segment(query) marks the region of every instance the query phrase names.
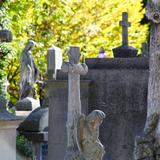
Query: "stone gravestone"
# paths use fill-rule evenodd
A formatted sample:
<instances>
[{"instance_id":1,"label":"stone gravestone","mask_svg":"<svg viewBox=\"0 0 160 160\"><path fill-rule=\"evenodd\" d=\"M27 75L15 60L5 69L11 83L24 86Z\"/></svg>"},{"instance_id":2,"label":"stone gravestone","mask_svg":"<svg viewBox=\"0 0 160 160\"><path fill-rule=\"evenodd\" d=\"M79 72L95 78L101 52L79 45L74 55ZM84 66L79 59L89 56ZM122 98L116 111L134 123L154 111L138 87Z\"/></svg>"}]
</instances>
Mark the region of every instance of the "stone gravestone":
<instances>
[{"instance_id":1,"label":"stone gravestone","mask_svg":"<svg viewBox=\"0 0 160 160\"><path fill-rule=\"evenodd\" d=\"M61 69L62 61L62 56L61 49L54 46L54 47L48 49L47 56L47 73L48 79L56 79L56 74L58 69Z\"/></svg>"},{"instance_id":2,"label":"stone gravestone","mask_svg":"<svg viewBox=\"0 0 160 160\"><path fill-rule=\"evenodd\" d=\"M80 55L80 51L78 47L70 47L70 49L68 53L69 57L69 62L67 62L63 63L62 67L62 71L68 73L68 105L67 122L66 127L67 125L67 147L66 151L65 160L85 160L89 159L96 160L102 160L104 153L104 148L99 139L99 127L105 117L105 115L102 111L96 110L93 111L87 116L81 113L80 87L80 74L84 75L88 72L88 68L85 63L81 64L79 63Z\"/></svg>"},{"instance_id":3,"label":"stone gravestone","mask_svg":"<svg viewBox=\"0 0 160 160\"><path fill-rule=\"evenodd\" d=\"M122 21L120 21L120 26L122 26L122 46L120 46L116 48L113 49L114 57L120 57L124 58L129 57L136 57L137 55L138 50L132 47L133 46L128 46L128 27L132 26L131 25L130 21L129 23L128 20L128 14L127 12L123 12L122 15Z\"/></svg>"},{"instance_id":4,"label":"stone gravestone","mask_svg":"<svg viewBox=\"0 0 160 160\"><path fill-rule=\"evenodd\" d=\"M136 135L140 135L142 133L146 118L147 104L147 95L148 73L148 57L138 57L136 58L126 58L104 59L94 58L86 59L86 63L89 69L87 74L85 76L81 76L81 94L82 110L85 106L89 113L97 109L106 112L106 117L103 123L100 127L100 139L105 147L106 152L103 159L106 160L132 160L133 158L134 140ZM54 144L54 146L61 145L59 149L54 155L60 150L62 151L58 154L62 154L65 153L62 146L67 143L63 143L66 139L61 140L62 138L62 132L64 132L64 127L58 127L62 125L59 121L60 117L65 117L64 120L67 120L66 115L67 109L67 105L63 102L66 97L62 96L67 94L67 92L62 85L62 80L63 82L69 77L60 71L58 71L57 78L56 82L52 83L52 91L50 94L50 96L52 92L51 104L58 100L60 102L50 106L54 108L54 112L52 112L52 117L56 117L55 116L56 109L60 111L56 114L57 118L55 119L58 124L53 122L53 118L51 119L54 124L56 129L51 130L53 140L53 135L57 129L62 131L57 133L59 139ZM89 94L84 94L87 90L87 84L84 86L83 82L90 80L89 86ZM83 102L88 95L88 109ZM58 157L59 159L63 159L63 155L62 157ZM55 93L56 88L59 92ZM51 85L49 87L51 90ZM52 150L53 153L53 147Z\"/></svg>"}]
</instances>

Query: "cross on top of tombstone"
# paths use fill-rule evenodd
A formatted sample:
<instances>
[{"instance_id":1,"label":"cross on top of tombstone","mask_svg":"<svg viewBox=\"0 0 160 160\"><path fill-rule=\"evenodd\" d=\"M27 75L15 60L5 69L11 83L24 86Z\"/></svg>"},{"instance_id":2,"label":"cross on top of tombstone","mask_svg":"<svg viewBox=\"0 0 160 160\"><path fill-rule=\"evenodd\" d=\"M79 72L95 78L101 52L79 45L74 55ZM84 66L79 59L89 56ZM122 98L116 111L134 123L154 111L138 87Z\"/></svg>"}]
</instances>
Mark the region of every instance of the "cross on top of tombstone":
<instances>
[{"instance_id":1,"label":"cross on top of tombstone","mask_svg":"<svg viewBox=\"0 0 160 160\"><path fill-rule=\"evenodd\" d=\"M70 47L69 52L68 50L69 62L72 64L78 64L80 61L80 55L81 57L80 52L80 48L78 47L72 47L74 46Z\"/></svg>"},{"instance_id":2,"label":"cross on top of tombstone","mask_svg":"<svg viewBox=\"0 0 160 160\"><path fill-rule=\"evenodd\" d=\"M122 26L122 45L124 46L128 46L128 27L132 26L131 25L130 21L129 23L128 20L128 13L127 12L123 12L122 15L122 21L120 21L120 26Z\"/></svg>"}]
</instances>

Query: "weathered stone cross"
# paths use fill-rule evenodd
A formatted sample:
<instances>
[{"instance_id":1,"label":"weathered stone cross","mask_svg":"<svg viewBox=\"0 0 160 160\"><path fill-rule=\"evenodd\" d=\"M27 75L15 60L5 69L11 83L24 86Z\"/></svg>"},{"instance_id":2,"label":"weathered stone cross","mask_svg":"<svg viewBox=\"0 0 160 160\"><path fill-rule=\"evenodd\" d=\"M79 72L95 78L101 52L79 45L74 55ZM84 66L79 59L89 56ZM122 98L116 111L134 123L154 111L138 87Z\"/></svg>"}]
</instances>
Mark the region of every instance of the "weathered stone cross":
<instances>
[{"instance_id":1,"label":"weathered stone cross","mask_svg":"<svg viewBox=\"0 0 160 160\"><path fill-rule=\"evenodd\" d=\"M68 106L67 125L67 139L68 137L67 144L67 148L65 160L72 160L77 151L78 152L79 147L77 141L77 126L78 120L81 114L81 110L80 91L80 75L83 75L87 73L88 71L88 67L84 64L80 64L79 60L80 58L80 51L79 47L70 47L70 49L68 53L69 58L69 62L64 62L62 66L62 71L68 73Z\"/></svg>"},{"instance_id":2,"label":"weathered stone cross","mask_svg":"<svg viewBox=\"0 0 160 160\"><path fill-rule=\"evenodd\" d=\"M120 26L122 26L122 46L128 46L128 27L132 26L131 25L130 21L129 23L128 20L128 13L127 12L123 12L122 15L122 21L120 21Z\"/></svg>"}]
</instances>

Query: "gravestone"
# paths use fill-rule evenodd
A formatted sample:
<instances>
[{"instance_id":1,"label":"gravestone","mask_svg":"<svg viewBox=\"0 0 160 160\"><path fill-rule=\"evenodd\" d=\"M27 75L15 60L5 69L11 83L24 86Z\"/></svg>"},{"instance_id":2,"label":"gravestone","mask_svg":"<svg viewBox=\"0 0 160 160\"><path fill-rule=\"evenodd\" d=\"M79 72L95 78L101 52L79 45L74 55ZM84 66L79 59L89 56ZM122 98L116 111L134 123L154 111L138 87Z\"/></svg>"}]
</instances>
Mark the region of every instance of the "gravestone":
<instances>
[{"instance_id":1,"label":"gravestone","mask_svg":"<svg viewBox=\"0 0 160 160\"><path fill-rule=\"evenodd\" d=\"M11 42L12 40L12 32L8 30L0 30L0 42Z\"/></svg>"},{"instance_id":2,"label":"gravestone","mask_svg":"<svg viewBox=\"0 0 160 160\"><path fill-rule=\"evenodd\" d=\"M54 46L54 47L48 49L47 56L47 73L48 79L56 79L56 74L58 69L61 69L62 63L62 56L61 49Z\"/></svg>"},{"instance_id":3,"label":"gravestone","mask_svg":"<svg viewBox=\"0 0 160 160\"><path fill-rule=\"evenodd\" d=\"M118 57L126 58L127 57L136 57L137 55L138 50L131 46L128 46L128 27L132 26L131 25L130 21L129 23L128 20L128 14L127 12L123 12L122 15L122 21L120 21L120 26L122 26L122 46L120 46L116 48L113 49L114 56L115 58Z\"/></svg>"},{"instance_id":4,"label":"gravestone","mask_svg":"<svg viewBox=\"0 0 160 160\"><path fill-rule=\"evenodd\" d=\"M65 158L66 160L70 160L74 158L71 157L75 157L75 155L79 150L77 143L77 139L78 135L77 130L78 118L80 117L81 113L81 109L80 90L80 76L81 74L84 75L87 73L88 69L86 65L84 64L80 64L79 60L80 58L80 48L76 47L70 47L70 49L68 53L69 58L69 62L64 62L62 66L62 72L64 72L68 73L68 104L67 123L67 149Z\"/></svg>"},{"instance_id":5,"label":"gravestone","mask_svg":"<svg viewBox=\"0 0 160 160\"><path fill-rule=\"evenodd\" d=\"M103 143L105 147L106 154L104 156L103 160L133 160L134 139L136 135L140 135L142 134L146 119L147 105L147 96L148 74L148 69L149 65L147 57L140 57L136 58L126 58L106 59L101 59L97 58L93 59L86 59L86 63L89 69L87 75L81 77L81 99L83 103L84 97L84 91L87 89L82 85L84 81L89 81L89 90L87 102L88 107L87 111L88 113L96 109L101 110L106 113L106 117L103 124L100 128L100 139ZM51 81L49 86L50 92L52 89L52 95L50 104L52 107L55 106L55 112L59 108L58 116L54 119L52 113L52 124L55 119L59 122L58 118L63 117L63 121L67 120L67 109L66 111L67 104L63 105L65 109L60 109L64 100L64 96L62 95L67 95L67 91L64 92L64 86L57 83L61 81L63 82L67 79L67 75L58 70L57 75L57 80L54 82L55 84L51 86ZM65 150L62 150L63 146L66 146L67 141L65 137L61 142L62 134L54 144L59 145L59 149L63 155L63 156L58 159L63 159L64 153L65 155ZM59 129L64 133L63 136L67 136L66 135L65 125ZM52 138L55 138L58 134L58 136L63 133L59 132L53 137L54 129L52 129ZM59 105L53 105L54 102L59 99ZM57 89L59 91L58 94L53 91ZM86 107L82 102L82 108ZM57 126L61 126L60 122ZM57 124L54 124L56 128ZM61 94L59 93L61 89Z\"/></svg>"}]
</instances>

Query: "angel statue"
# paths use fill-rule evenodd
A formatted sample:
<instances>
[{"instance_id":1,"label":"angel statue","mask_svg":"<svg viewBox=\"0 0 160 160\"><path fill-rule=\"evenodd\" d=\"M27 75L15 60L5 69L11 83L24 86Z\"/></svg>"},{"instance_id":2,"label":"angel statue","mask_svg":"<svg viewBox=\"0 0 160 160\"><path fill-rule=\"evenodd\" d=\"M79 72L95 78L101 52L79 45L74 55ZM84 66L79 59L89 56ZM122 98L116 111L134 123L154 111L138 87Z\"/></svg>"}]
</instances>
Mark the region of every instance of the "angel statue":
<instances>
[{"instance_id":1,"label":"angel statue","mask_svg":"<svg viewBox=\"0 0 160 160\"><path fill-rule=\"evenodd\" d=\"M39 71L38 70L34 61L33 57L31 53L31 49L32 49L34 45L34 41L30 40L29 40L26 45L26 46L23 51L21 57L20 64L21 62L20 73L20 90L21 90L20 94L20 98L21 100L27 97L36 98L36 94L35 90L34 85L37 79Z\"/></svg>"},{"instance_id":2,"label":"angel statue","mask_svg":"<svg viewBox=\"0 0 160 160\"><path fill-rule=\"evenodd\" d=\"M80 151L78 160L102 160L103 156L105 153L104 147L101 143L99 139L99 126L102 124L103 120L105 117L106 116L105 113L99 110L93 110L86 118L83 114L80 116L78 128L78 137L79 149Z\"/></svg>"}]
</instances>

